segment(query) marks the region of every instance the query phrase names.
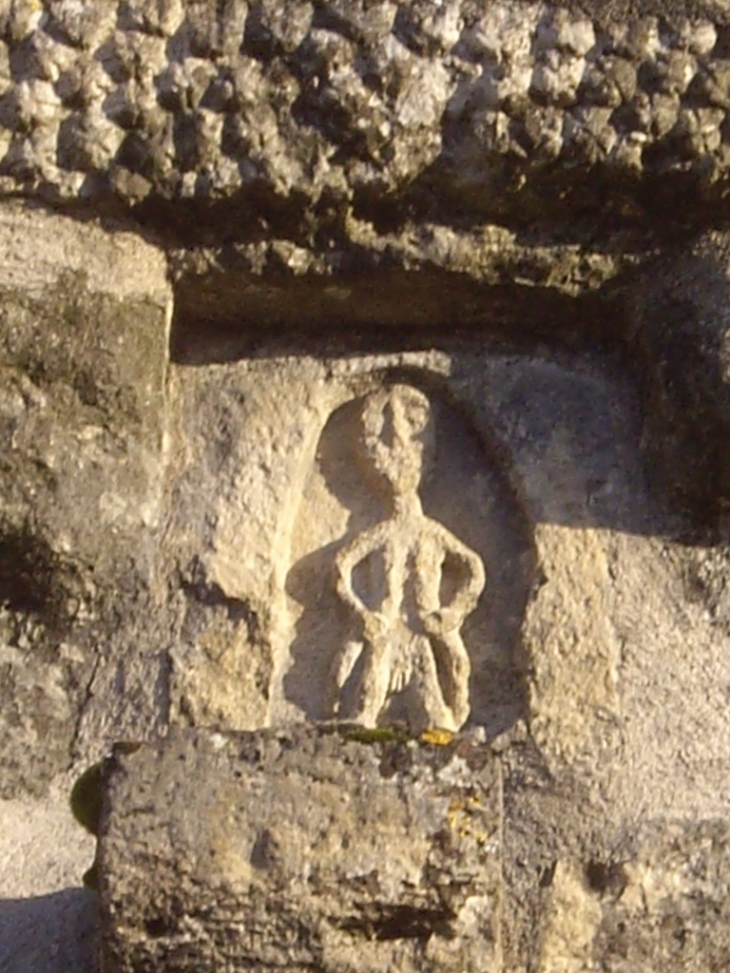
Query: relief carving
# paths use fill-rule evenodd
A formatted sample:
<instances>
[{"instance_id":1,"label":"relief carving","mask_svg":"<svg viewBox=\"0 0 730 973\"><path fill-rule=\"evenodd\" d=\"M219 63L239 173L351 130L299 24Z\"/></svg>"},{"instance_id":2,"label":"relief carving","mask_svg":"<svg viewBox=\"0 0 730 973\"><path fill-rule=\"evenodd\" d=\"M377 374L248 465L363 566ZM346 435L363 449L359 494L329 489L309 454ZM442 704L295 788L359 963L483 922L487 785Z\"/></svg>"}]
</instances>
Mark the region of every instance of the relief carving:
<instances>
[{"instance_id":1,"label":"relief carving","mask_svg":"<svg viewBox=\"0 0 730 973\"><path fill-rule=\"evenodd\" d=\"M429 398L412 386L400 384L376 391L365 399L362 415L362 455L387 495L390 515L360 533L338 551L334 561L338 596L359 616L363 633L359 641L348 641L338 653L333 671L335 700L333 708L336 716L371 727L378 725L395 694L401 694L409 721L415 730L428 725L457 731L469 717L470 660L459 631L464 621L475 607L486 582L482 558L440 523L423 512L419 491L425 458L433 437Z\"/></svg>"}]
</instances>

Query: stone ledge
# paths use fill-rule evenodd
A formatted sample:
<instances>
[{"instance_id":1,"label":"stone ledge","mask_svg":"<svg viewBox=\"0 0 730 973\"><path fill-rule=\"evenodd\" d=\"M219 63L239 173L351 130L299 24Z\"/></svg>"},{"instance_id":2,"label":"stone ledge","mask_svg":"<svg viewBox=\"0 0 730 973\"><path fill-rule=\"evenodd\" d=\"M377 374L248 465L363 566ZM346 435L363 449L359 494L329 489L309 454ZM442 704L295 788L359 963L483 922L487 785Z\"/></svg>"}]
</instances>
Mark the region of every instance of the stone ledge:
<instances>
[{"instance_id":1,"label":"stone ledge","mask_svg":"<svg viewBox=\"0 0 730 973\"><path fill-rule=\"evenodd\" d=\"M499 922L501 903L501 785L497 758L485 747L460 736L444 744L402 739L382 731L344 730L304 725L285 730L244 733L175 732L163 743L143 745L131 755L118 752L108 765L99 851L103 956L109 967L121 971L160 969L200 973L222 969L305 970L495 971L500 967Z\"/></svg>"}]
</instances>

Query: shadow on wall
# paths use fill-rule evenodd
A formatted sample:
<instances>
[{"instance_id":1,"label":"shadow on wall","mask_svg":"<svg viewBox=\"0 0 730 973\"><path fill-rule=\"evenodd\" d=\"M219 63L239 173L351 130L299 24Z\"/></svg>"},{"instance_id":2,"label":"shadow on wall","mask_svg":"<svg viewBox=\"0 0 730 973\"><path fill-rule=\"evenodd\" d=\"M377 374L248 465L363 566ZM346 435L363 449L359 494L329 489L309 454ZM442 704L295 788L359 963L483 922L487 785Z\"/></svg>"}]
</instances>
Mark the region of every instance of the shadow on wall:
<instances>
[{"instance_id":1,"label":"shadow on wall","mask_svg":"<svg viewBox=\"0 0 730 973\"><path fill-rule=\"evenodd\" d=\"M525 308L507 340L499 327L454 312L455 325L437 327L432 320L422 327L381 326L326 328L316 335L294 328L288 329L283 319L270 329L239 322L237 328L201 327L194 342L184 320L175 321L170 345L174 362L186 369L244 360L275 359L290 361L301 357L346 359L366 355L439 350L451 356L451 396L478 429L491 430L520 479L528 472L541 502L531 507L532 520L574 527L594 527L701 542L707 517L676 503L673 486L681 467L667 449L678 423L667 397L658 397L650 385L661 360L660 350L643 350L627 334L627 323L614 311L593 307L592 316L604 328L614 328L609 346L601 336L584 303L558 304L532 293L533 330L524 322ZM566 340L568 324L573 328L571 341ZM626 359L627 341L633 341Z\"/></svg>"},{"instance_id":2,"label":"shadow on wall","mask_svg":"<svg viewBox=\"0 0 730 973\"><path fill-rule=\"evenodd\" d=\"M596 482L587 511L561 521L570 526L596 526L649 535L664 536L692 544L715 543L730 499L730 465L726 443L730 420L730 378L728 374L726 313L730 292L724 251L711 242L688 254L684 235L679 251L667 253L603 291L574 298L549 287L485 286L444 272L410 273L383 270L342 276L337 286L323 287L320 279L307 278L264 286L241 266L202 281L197 277L178 282L170 345L171 360L179 365L196 366L281 355L347 356L375 352L440 348L446 351L480 350L484 357L508 353L528 358L572 358L577 366L586 355L618 376L623 387L615 411L634 411L642 469L660 516L642 517L629 502L620 510L606 503L605 483ZM547 418L561 403L561 388L538 388L528 380L520 407ZM593 436L592 404L578 401L567 424L586 437Z\"/></svg>"},{"instance_id":3,"label":"shadow on wall","mask_svg":"<svg viewBox=\"0 0 730 973\"><path fill-rule=\"evenodd\" d=\"M96 973L97 967L97 896L84 888L71 888L59 892L33 898L0 900L0 972L5 973Z\"/></svg>"}]
</instances>

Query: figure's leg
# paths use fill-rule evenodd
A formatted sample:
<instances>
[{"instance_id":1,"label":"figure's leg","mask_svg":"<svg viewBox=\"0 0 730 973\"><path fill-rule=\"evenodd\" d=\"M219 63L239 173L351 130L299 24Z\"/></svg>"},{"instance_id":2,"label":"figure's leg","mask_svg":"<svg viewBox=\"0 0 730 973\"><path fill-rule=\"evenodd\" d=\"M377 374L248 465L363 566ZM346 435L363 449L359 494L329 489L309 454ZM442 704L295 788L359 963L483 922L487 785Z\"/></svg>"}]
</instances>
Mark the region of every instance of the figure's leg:
<instances>
[{"instance_id":1,"label":"figure's leg","mask_svg":"<svg viewBox=\"0 0 730 973\"><path fill-rule=\"evenodd\" d=\"M346 642L344 648L335 658L331 668L330 679L332 685L335 693L339 693L345 685L351 674L363 650L363 643L351 640Z\"/></svg>"},{"instance_id":2,"label":"figure's leg","mask_svg":"<svg viewBox=\"0 0 730 973\"><path fill-rule=\"evenodd\" d=\"M363 662L363 669L355 696L354 704L350 713L341 713L342 717L366 727L375 727L385 705L388 692L390 676L388 662L388 654L384 645L376 646L366 643L362 656Z\"/></svg>"},{"instance_id":3,"label":"figure's leg","mask_svg":"<svg viewBox=\"0 0 730 973\"><path fill-rule=\"evenodd\" d=\"M471 671L470 659L461 639L457 632L450 632L445 634L442 641L446 651L447 661L451 674L451 690L449 702L457 727L460 728L467 720L470 712L469 697L469 683Z\"/></svg>"},{"instance_id":4,"label":"figure's leg","mask_svg":"<svg viewBox=\"0 0 730 973\"><path fill-rule=\"evenodd\" d=\"M458 730L461 724L457 722L454 711L445 702L431 645L427 639L421 639L420 643L417 663L414 667L413 685L420 695L429 726L454 731Z\"/></svg>"}]
</instances>

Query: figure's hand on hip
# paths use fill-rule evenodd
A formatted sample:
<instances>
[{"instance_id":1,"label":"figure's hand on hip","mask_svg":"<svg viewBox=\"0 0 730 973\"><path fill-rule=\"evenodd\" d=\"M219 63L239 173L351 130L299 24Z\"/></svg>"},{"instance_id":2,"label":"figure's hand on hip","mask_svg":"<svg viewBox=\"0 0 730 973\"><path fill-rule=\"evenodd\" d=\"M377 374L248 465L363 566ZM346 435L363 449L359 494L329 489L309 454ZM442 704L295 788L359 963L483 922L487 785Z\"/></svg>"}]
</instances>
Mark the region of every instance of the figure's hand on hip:
<instances>
[{"instance_id":1,"label":"figure's hand on hip","mask_svg":"<svg viewBox=\"0 0 730 973\"><path fill-rule=\"evenodd\" d=\"M438 637L442 637L451 632L457 630L462 620L461 614L448 607L431 612L424 617L423 624L427 634Z\"/></svg>"},{"instance_id":2,"label":"figure's hand on hip","mask_svg":"<svg viewBox=\"0 0 730 973\"><path fill-rule=\"evenodd\" d=\"M368 612L363 618L363 629L365 639L372 644L377 644L382 642L386 637L390 627L388 619L381 612Z\"/></svg>"}]
</instances>

